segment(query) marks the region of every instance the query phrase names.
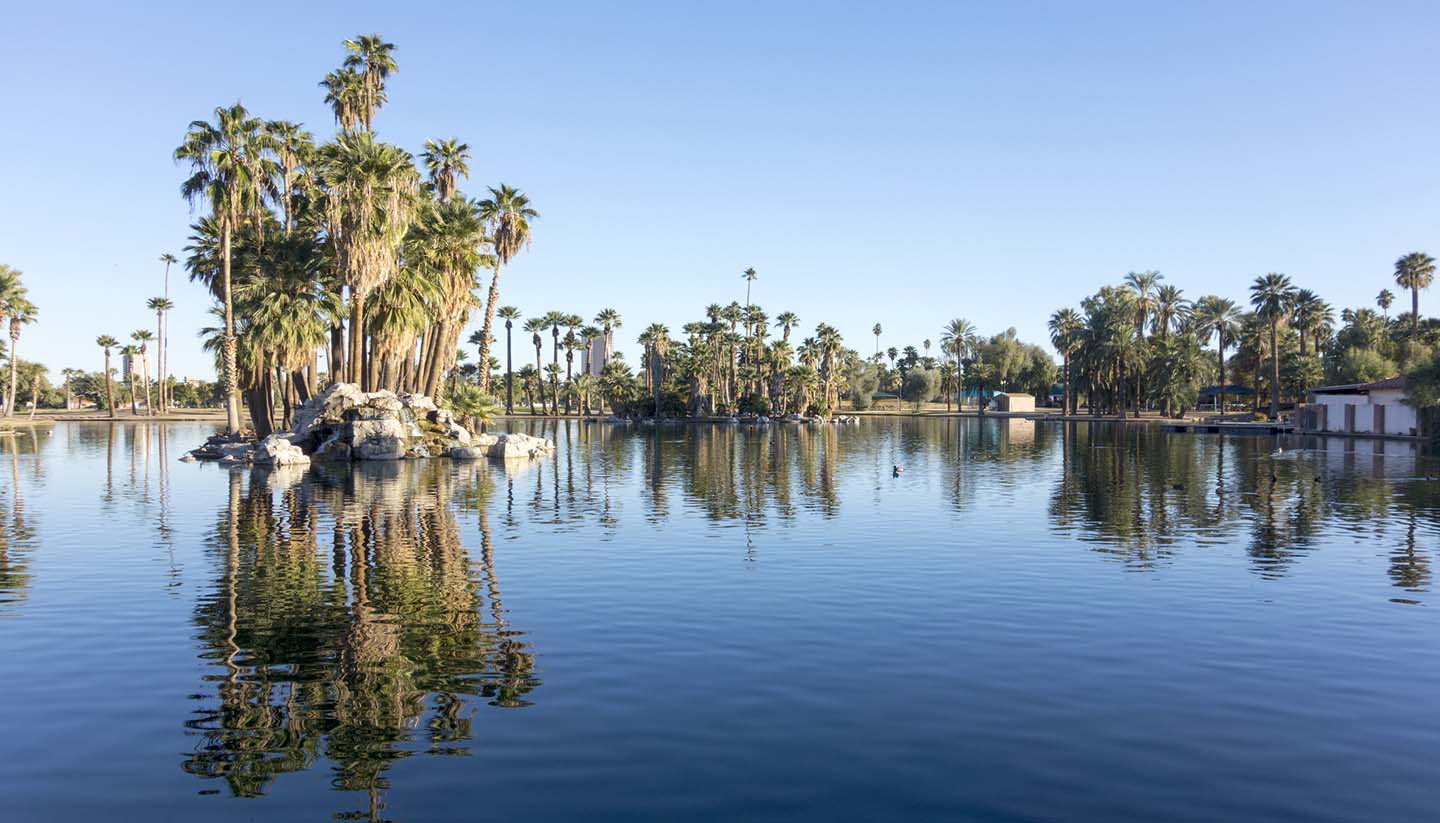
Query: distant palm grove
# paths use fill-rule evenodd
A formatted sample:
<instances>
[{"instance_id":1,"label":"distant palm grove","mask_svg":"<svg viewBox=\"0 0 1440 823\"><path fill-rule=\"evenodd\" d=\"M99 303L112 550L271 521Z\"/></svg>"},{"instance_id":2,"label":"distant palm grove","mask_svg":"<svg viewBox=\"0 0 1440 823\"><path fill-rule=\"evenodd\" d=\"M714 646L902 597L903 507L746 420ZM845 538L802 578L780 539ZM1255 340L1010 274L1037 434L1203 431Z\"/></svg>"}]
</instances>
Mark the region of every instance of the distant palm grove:
<instances>
[{"instance_id":1,"label":"distant palm grove","mask_svg":"<svg viewBox=\"0 0 1440 823\"><path fill-rule=\"evenodd\" d=\"M288 426L293 409L333 382L434 396L463 416L484 420L500 412L639 416L827 415L887 403L919 410L935 403L982 412L996 392L1023 392L1079 415L1182 414L1204 404L1215 410L1273 415L1324 383L1358 383L1407 374L1416 404L1440 404L1440 321L1420 315L1420 295L1432 284L1436 261L1421 252L1404 254L1393 265L1393 280L1410 309L1391 313L1397 295L1382 289L1372 305L1337 311L1317 294L1274 272L1256 278L1247 295L1189 297L1157 271L1136 272L1049 317L1049 342L1060 357L1009 330L987 334L958 317L926 339L887 346L883 321L873 325L870 339L848 347L836 327L820 322L807 334L796 311L767 312L750 299L760 276L753 267L737 274L735 302L711 305L676 331L658 323L640 327L641 361L632 368L614 349L623 318L616 309L523 311L500 301L505 268L529 246L540 216L523 191L500 182L473 196L465 192L472 157L469 145L454 137L425 140L418 156L378 138L375 120L388 101L386 80L399 71L395 46L376 34L346 39L340 65L318 82L337 131L321 142L300 123L258 117L236 102L190 124L172 155L187 173L180 192L197 214L183 258L162 254L166 288L146 301L154 327L96 337L98 373L66 368L62 388L51 387L44 367L16 357L22 328L38 317L16 270L0 265L0 318L4 323L3 414L13 416L18 396L34 407L89 401L115 415L118 404L136 415L211 403L225 406L227 430L263 435ZM176 263L214 296L213 320L202 343L215 359L218 386L175 383L168 370L169 272ZM479 309L479 329L462 339Z\"/></svg>"}]
</instances>

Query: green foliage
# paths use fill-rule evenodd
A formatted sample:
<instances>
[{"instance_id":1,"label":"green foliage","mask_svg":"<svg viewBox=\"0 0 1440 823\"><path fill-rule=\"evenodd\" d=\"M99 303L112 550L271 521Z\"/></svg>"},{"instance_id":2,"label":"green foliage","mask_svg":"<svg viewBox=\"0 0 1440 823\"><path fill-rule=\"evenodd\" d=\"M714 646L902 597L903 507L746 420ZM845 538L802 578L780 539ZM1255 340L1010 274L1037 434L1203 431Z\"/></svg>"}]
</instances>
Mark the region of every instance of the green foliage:
<instances>
[{"instance_id":1,"label":"green foliage","mask_svg":"<svg viewBox=\"0 0 1440 823\"><path fill-rule=\"evenodd\" d=\"M1385 379L1396 375L1400 371L1397 364L1374 349L1364 348L1346 350L1341 354L1335 367L1333 378L1339 384L1362 383Z\"/></svg>"},{"instance_id":2,"label":"green foliage","mask_svg":"<svg viewBox=\"0 0 1440 823\"><path fill-rule=\"evenodd\" d=\"M941 376L938 368L913 368L907 373L904 386L904 397L918 408L934 399L939 393L941 382Z\"/></svg>"},{"instance_id":3,"label":"green foliage","mask_svg":"<svg viewBox=\"0 0 1440 823\"><path fill-rule=\"evenodd\" d=\"M855 362L846 373L847 393L855 410L864 410L870 408L873 402L873 395L878 390L880 383L879 367L875 363Z\"/></svg>"}]
</instances>

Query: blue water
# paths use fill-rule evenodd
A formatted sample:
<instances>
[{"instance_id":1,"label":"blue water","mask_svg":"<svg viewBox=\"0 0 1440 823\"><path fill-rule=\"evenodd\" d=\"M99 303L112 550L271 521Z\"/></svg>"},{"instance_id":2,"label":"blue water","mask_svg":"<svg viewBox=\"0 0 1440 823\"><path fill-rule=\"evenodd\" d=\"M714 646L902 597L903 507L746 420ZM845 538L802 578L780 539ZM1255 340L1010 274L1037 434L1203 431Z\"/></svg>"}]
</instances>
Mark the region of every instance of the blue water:
<instances>
[{"instance_id":1,"label":"blue water","mask_svg":"<svg viewBox=\"0 0 1440 823\"><path fill-rule=\"evenodd\" d=\"M1163 434L1153 429L965 420L867 421L853 428L623 427L575 423L528 426L559 441L555 457L526 466L425 461L267 473L176 461L210 431L199 424L66 424L0 440L0 813L4 820L551 820L1396 821L1437 819L1436 763L1440 761L1440 620L1432 570L1440 539L1440 468L1406 444Z\"/></svg>"}]
</instances>

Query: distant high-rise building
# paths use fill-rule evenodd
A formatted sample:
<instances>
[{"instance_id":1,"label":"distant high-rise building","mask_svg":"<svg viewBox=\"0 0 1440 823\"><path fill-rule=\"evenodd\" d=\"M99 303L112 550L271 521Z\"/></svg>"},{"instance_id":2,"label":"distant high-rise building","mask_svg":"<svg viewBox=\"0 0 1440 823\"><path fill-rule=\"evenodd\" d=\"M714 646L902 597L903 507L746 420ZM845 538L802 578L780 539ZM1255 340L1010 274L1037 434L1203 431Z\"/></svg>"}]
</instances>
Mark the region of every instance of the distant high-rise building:
<instances>
[{"instance_id":1,"label":"distant high-rise building","mask_svg":"<svg viewBox=\"0 0 1440 823\"><path fill-rule=\"evenodd\" d=\"M134 358L128 354L121 354L121 360L120 379L124 381L129 379L132 373L133 363Z\"/></svg>"},{"instance_id":2,"label":"distant high-rise building","mask_svg":"<svg viewBox=\"0 0 1440 823\"><path fill-rule=\"evenodd\" d=\"M596 376L600 376L614 355L613 340L613 332L603 333L591 341L589 356L589 373Z\"/></svg>"}]
</instances>

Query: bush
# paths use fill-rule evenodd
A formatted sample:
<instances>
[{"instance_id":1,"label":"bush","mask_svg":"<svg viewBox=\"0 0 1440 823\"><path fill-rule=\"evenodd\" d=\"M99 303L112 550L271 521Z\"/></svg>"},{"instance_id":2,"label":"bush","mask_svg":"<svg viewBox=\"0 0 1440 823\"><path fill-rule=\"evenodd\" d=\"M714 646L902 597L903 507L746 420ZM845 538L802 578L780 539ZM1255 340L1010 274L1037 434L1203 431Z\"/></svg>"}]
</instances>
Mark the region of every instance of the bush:
<instances>
[{"instance_id":1,"label":"bush","mask_svg":"<svg viewBox=\"0 0 1440 823\"><path fill-rule=\"evenodd\" d=\"M938 369L916 368L909 371L906 375L904 383L904 397L918 407L931 401L938 395L941 379Z\"/></svg>"}]
</instances>

